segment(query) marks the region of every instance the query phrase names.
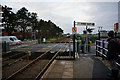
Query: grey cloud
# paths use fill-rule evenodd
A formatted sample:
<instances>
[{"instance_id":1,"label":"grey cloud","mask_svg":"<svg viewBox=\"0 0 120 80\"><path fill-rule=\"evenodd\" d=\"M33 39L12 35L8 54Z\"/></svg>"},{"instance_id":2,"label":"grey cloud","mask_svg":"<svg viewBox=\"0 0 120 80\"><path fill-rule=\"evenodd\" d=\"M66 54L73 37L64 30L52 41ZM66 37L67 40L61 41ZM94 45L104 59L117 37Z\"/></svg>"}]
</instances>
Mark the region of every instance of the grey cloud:
<instances>
[{"instance_id":1,"label":"grey cloud","mask_svg":"<svg viewBox=\"0 0 120 80\"><path fill-rule=\"evenodd\" d=\"M95 22L96 24L95 28L96 27L99 26L103 26L105 30L106 29L113 29L113 25L116 21L117 22L118 15L118 11L117 2L90 2L92 3L86 2L87 3L79 2L19 2L21 3L14 2L16 3L13 2L9 3L3 3L11 7L15 10L17 10L24 6L25 7L30 11L38 13L40 19L49 20L53 21L54 22L63 29L65 33L72 33L72 28L74 19L75 20L80 20L78 19L84 16L89 19L85 19L86 21L91 22ZM81 34L82 32L81 30L85 29L83 27L78 30L78 32L79 30ZM96 33L97 31L97 27L96 30L93 32Z\"/></svg>"},{"instance_id":2,"label":"grey cloud","mask_svg":"<svg viewBox=\"0 0 120 80\"><path fill-rule=\"evenodd\" d=\"M57 15L51 12L45 14L43 14L45 15L40 18L47 20L52 20L52 22L54 22L56 24L58 24L56 25L63 29L65 33L72 33L72 29L71 31L72 27L72 25L73 19L70 17L68 17Z\"/></svg>"},{"instance_id":3,"label":"grey cloud","mask_svg":"<svg viewBox=\"0 0 120 80\"><path fill-rule=\"evenodd\" d=\"M96 18L92 20L95 21L97 24L97 26L103 26L103 28L109 30L109 29L113 29L114 27L114 22L115 24L118 20L118 10L117 3L113 2L106 2L108 3L104 2L105 3L101 2L103 3L91 3L91 5L96 5L97 10L96 11L89 14L90 15L94 15L95 17Z\"/></svg>"}]
</instances>

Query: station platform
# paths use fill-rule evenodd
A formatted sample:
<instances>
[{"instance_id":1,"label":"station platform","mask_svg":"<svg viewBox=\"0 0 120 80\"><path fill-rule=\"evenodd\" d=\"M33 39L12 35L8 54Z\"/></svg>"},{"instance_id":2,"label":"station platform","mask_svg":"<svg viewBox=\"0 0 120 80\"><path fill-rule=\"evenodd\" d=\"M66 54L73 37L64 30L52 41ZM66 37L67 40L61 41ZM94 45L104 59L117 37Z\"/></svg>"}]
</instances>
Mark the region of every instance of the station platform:
<instances>
[{"instance_id":1,"label":"station platform","mask_svg":"<svg viewBox=\"0 0 120 80\"><path fill-rule=\"evenodd\" d=\"M91 50L91 52L87 54L79 54L77 55L75 60L55 60L53 63L48 69L42 77L43 80L46 79L44 80L55 79L75 79L79 80L79 79L83 80L81 79L92 80L109 80L109 77L106 75L111 72L110 71L109 65L105 65L108 64L106 61L102 61L102 58L100 57L96 57L95 54L95 50Z\"/></svg>"},{"instance_id":2,"label":"station platform","mask_svg":"<svg viewBox=\"0 0 120 80\"><path fill-rule=\"evenodd\" d=\"M80 56L75 59L77 60L55 60L51 66L49 68L42 77L42 79L62 79L60 78L65 79L63 78L68 79L93 79L97 80L95 79L101 79L99 80L103 79L105 80L109 78L107 75L110 71L108 67L100 60L94 56L93 55L85 54L80 54L82 55L78 55Z\"/></svg>"}]
</instances>

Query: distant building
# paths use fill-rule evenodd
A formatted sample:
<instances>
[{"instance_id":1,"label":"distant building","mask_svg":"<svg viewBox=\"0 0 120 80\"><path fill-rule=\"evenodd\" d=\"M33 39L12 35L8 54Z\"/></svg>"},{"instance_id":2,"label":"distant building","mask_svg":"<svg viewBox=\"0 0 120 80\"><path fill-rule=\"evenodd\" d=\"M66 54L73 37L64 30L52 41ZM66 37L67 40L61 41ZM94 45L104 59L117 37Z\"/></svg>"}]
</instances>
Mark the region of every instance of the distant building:
<instances>
[{"instance_id":1,"label":"distant building","mask_svg":"<svg viewBox=\"0 0 120 80\"><path fill-rule=\"evenodd\" d=\"M101 30L100 32L100 36L103 37L107 37L107 35L108 31L104 30Z\"/></svg>"}]
</instances>

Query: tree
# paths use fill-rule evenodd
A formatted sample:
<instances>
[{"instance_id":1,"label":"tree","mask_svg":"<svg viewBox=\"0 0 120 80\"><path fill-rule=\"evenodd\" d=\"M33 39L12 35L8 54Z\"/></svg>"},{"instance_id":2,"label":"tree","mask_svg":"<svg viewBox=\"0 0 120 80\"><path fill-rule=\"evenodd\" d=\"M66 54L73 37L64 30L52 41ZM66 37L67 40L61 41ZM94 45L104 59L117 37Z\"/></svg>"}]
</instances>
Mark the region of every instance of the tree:
<instances>
[{"instance_id":1,"label":"tree","mask_svg":"<svg viewBox=\"0 0 120 80\"><path fill-rule=\"evenodd\" d=\"M38 37L39 39L41 35L42 37L42 33L43 29L42 29L44 25L44 19L43 21L42 19L38 21L38 27L37 25L35 29L38 30Z\"/></svg>"},{"instance_id":2,"label":"tree","mask_svg":"<svg viewBox=\"0 0 120 80\"><path fill-rule=\"evenodd\" d=\"M29 14L28 10L24 7L19 10L18 11L16 14L17 16L17 26L20 30L21 31L23 32L23 36L25 39L25 32L27 31L27 27L30 26L30 21Z\"/></svg>"},{"instance_id":3,"label":"tree","mask_svg":"<svg viewBox=\"0 0 120 80\"><path fill-rule=\"evenodd\" d=\"M23 40L26 36L28 39L28 36L32 36L31 35L28 30L28 28L31 29L33 29L29 31L35 32L38 31L38 39L40 36L48 38L55 37L56 37L62 34L63 32L63 30L58 26L50 20L46 21L42 20L42 19L38 21L37 17L37 13L32 12L32 13L28 11L25 7L23 7L15 13L11 11L12 9L12 8L5 6L6 7L2 7L3 15L2 15L3 17L2 22L4 25L6 33L7 31L9 35L12 35L11 32L17 30L18 32L22 32L20 34L24 35L23 36Z\"/></svg>"},{"instance_id":4,"label":"tree","mask_svg":"<svg viewBox=\"0 0 120 80\"><path fill-rule=\"evenodd\" d=\"M45 21L41 19L38 23L38 27L35 29L37 29L40 36L48 38L55 37L56 37L60 35L62 35L63 31L60 27L59 29L59 26L56 26L51 20Z\"/></svg>"},{"instance_id":5,"label":"tree","mask_svg":"<svg viewBox=\"0 0 120 80\"><path fill-rule=\"evenodd\" d=\"M9 34L7 35L12 35L12 31L15 31L16 21L16 16L14 12L13 14L12 10L11 12L12 8L8 7L5 5L6 6L2 6L2 13L3 11L2 18L3 16L2 21L4 28L5 26L5 31Z\"/></svg>"},{"instance_id":6,"label":"tree","mask_svg":"<svg viewBox=\"0 0 120 80\"><path fill-rule=\"evenodd\" d=\"M33 32L34 31L36 30L38 26L37 13L29 13L31 12L28 13L29 15L30 20L29 18L30 22L30 24L32 28Z\"/></svg>"}]
</instances>

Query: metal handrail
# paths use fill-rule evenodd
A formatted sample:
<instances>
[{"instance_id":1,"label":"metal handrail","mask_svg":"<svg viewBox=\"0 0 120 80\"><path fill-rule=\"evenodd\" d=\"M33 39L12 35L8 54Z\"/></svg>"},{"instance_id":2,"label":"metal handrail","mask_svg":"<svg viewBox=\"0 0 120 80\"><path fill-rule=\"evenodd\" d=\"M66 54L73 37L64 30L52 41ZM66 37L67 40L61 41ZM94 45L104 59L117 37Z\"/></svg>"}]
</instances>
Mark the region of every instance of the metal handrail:
<instances>
[{"instance_id":1,"label":"metal handrail","mask_svg":"<svg viewBox=\"0 0 120 80\"><path fill-rule=\"evenodd\" d=\"M98 53L102 54L103 53L97 50Z\"/></svg>"},{"instance_id":2,"label":"metal handrail","mask_svg":"<svg viewBox=\"0 0 120 80\"><path fill-rule=\"evenodd\" d=\"M109 50L105 48L101 48L104 49L106 51L107 51Z\"/></svg>"},{"instance_id":3,"label":"metal handrail","mask_svg":"<svg viewBox=\"0 0 120 80\"><path fill-rule=\"evenodd\" d=\"M105 42L98 40L96 40L96 42L97 44L96 45L96 52L102 55L102 57L107 57L105 53L101 52L104 50L104 51L108 52L108 49L104 47L102 47L104 46L99 44L103 43L105 46L105 44L108 45L108 42L104 41ZM120 63L116 62L117 65L120 66ZM120 55L117 56L120 58ZM99 43L97 43L97 42L101 42ZM101 50L102 48L102 51Z\"/></svg>"},{"instance_id":4,"label":"metal handrail","mask_svg":"<svg viewBox=\"0 0 120 80\"><path fill-rule=\"evenodd\" d=\"M103 47L97 45L97 47L101 48L102 50Z\"/></svg>"},{"instance_id":5,"label":"metal handrail","mask_svg":"<svg viewBox=\"0 0 120 80\"><path fill-rule=\"evenodd\" d=\"M107 44L109 43L105 41L104 43Z\"/></svg>"},{"instance_id":6,"label":"metal handrail","mask_svg":"<svg viewBox=\"0 0 120 80\"><path fill-rule=\"evenodd\" d=\"M103 41L97 40L95 41L99 42L101 42Z\"/></svg>"}]
</instances>

